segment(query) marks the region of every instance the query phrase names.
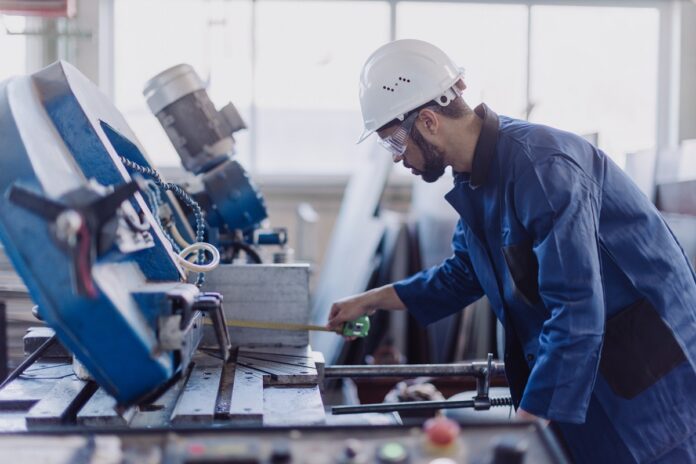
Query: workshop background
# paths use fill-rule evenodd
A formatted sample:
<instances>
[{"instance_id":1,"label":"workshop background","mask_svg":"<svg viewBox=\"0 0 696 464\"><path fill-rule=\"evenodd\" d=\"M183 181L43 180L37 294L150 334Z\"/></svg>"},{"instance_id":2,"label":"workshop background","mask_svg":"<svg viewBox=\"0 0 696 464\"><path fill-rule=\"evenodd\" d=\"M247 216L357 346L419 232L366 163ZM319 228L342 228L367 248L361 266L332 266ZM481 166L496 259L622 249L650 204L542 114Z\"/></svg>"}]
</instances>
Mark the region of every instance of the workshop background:
<instances>
[{"instance_id":1,"label":"workshop background","mask_svg":"<svg viewBox=\"0 0 696 464\"><path fill-rule=\"evenodd\" d=\"M265 197L271 224L286 227L295 260L312 263L311 288L316 289L349 178L363 167L371 153L379 150L374 140L355 145L362 126L357 95L358 72L371 51L388 40L417 37L442 47L465 69L465 98L471 106L484 102L500 114L547 124L589 137L632 175L647 195L657 198L657 186L696 178L696 4L688 1L646 0L436 1L108 0L47 1L37 9L28 2L2 0L0 4L0 79L33 72L59 60L67 60L94 82L119 108L156 166L170 180L185 182L186 176L172 144L146 104L142 87L156 74L179 63L189 63L204 80L213 103L219 107L232 101L249 128L236 133L236 159L245 167ZM434 185L424 185L398 165L390 174L380 205L403 215L403 220L419 220L421 265L432 265L449 252L449 238L456 215L441 197L451 184L447 175ZM691 257L696 251L696 239L689 218L673 217L674 227ZM11 365L18 361L24 324L14 325L13 304L9 310ZM673 204L660 205L668 212L696 213L696 201L678 189Z\"/></svg>"},{"instance_id":2,"label":"workshop background","mask_svg":"<svg viewBox=\"0 0 696 464\"><path fill-rule=\"evenodd\" d=\"M287 227L288 246L286 259L311 264L310 287L313 293L313 323L325 320L330 302L346 287L338 284L346 275L369 274L351 282L358 287L383 283L439 262L450 253L450 239L457 216L442 197L452 184L449 175L427 186L400 165L389 170L389 155L373 139L356 146L362 127L358 97L358 77L364 61L375 48L393 39L420 38L443 48L465 71L465 99L472 107L484 101L498 113L582 134L611 156L659 207L693 263L696 252L696 1L679 0L552 0L444 1L380 0L50 0L42 1L0 0L0 80L31 73L64 59L93 81L121 112L157 168L168 180L185 184L191 180L173 146L142 94L146 82L162 71L180 63L190 64L207 85L207 92L218 109L232 101L248 127L235 134L235 156L264 195L270 226ZM339 356L357 363L382 361L447 362L484 358L488 352L501 353L495 325L484 301L475 310L429 326L427 333L417 333L400 314L383 324L386 335L348 352L334 342L318 347L331 359ZM4 255L0 253L0 289L7 297L7 365L0 368L0 379L23 358L22 338L28 326L37 324L29 310L31 302L18 291L21 284ZM371 256L352 256L350 252L363 245L364 217L350 214L360 208L380 211L386 232L379 246L380 265L375 267ZM371 182L376 190L361 196L358 187Z\"/></svg>"}]
</instances>

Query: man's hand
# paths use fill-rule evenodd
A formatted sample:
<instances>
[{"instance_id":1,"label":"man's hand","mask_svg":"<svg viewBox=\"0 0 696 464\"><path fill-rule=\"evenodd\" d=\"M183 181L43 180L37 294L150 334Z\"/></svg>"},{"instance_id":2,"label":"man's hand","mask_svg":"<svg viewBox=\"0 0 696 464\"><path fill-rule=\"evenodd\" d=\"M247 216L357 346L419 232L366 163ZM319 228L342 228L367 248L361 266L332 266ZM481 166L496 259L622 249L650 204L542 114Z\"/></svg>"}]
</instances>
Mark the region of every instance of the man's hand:
<instances>
[{"instance_id":1,"label":"man's hand","mask_svg":"<svg viewBox=\"0 0 696 464\"><path fill-rule=\"evenodd\" d=\"M377 309L394 310L404 310L405 306L398 296L392 285L385 285L385 286L339 300L332 305L328 319L327 328L336 331L340 330L345 322L352 321L364 315L372 315ZM355 339L355 337L346 337L349 339Z\"/></svg>"},{"instance_id":2,"label":"man's hand","mask_svg":"<svg viewBox=\"0 0 696 464\"><path fill-rule=\"evenodd\" d=\"M547 426L549 424L549 420L541 418L530 413L520 408L518 408L516 415L517 419L523 421L539 421L543 426Z\"/></svg>"},{"instance_id":3,"label":"man's hand","mask_svg":"<svg viewBox=\"0 0 696 464\"><path fill-rule=\"evenodd\" d=\"M337 331L340 330L345 322L352 321L364 315L370 315L374 312L375 308L371 305L369 296L367 292L339 300L332 305L327 326L327 328Z\"/></svg>"}]
</instances>

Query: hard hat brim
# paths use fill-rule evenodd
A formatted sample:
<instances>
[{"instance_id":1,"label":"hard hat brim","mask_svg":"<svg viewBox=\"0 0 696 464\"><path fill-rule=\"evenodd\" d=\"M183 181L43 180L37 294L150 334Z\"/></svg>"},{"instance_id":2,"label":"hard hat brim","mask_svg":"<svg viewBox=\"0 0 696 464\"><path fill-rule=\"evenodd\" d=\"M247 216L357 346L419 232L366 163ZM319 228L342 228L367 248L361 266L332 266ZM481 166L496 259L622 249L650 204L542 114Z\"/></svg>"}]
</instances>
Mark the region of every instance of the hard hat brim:
<instances>
[{"instance_id":1,"label":"hard hat brim","mask_svg":"<svg viewBox=\"0 0 696 464\"><path fill-rule=\"evenodd\" d=\"M356 142L356 144L360 144L361 143L365 140L376 131L372 130L370 130L366 128L365 128L359 138Z\"/></svg>"}]
</instances>

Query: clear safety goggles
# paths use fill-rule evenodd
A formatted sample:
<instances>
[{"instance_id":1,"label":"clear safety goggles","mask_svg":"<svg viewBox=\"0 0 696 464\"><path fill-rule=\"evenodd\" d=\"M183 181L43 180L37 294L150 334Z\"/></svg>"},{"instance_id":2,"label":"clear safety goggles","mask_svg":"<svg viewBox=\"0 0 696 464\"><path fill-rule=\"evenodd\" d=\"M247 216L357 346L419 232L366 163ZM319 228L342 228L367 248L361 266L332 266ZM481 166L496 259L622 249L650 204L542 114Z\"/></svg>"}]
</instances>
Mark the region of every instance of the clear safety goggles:
<instances>
[{"instance_id":1,"label":"clear safety goggles","mask_svg":"<svg viewBox=\"0 0 696 464\"><path fill-rule=\"evenodd\" d=\"M407 144L407 139L413 128L416 119L420 111L413 111L412 114L405 118L404 122L390 135L384 138L380 138L380 144L394 156L402 156L406 150Z\"/></svg>"}]
</instances>

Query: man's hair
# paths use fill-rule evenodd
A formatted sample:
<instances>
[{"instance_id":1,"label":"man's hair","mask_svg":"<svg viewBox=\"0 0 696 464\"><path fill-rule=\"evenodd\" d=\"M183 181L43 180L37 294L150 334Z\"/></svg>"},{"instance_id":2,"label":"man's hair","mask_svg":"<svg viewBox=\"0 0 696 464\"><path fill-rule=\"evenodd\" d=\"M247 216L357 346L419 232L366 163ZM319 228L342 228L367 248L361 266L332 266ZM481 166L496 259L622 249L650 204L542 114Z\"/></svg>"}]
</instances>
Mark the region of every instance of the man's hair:
<instances>
[{"instance_id":1,"label":"man's hair","mask_svg":"<svg viewBox=\"0 0 696 464\"><path fill-rule=\"evenodd\" d=\"M458 96L447 105L443 107L431 100L420 106L408 112L407 115L414 112L418 112L425 108L429 108L435 112L451 119L458 119L463 117L473 111L464 100L461 96ZM376 130L380 131L402 123L402 121L396 118Z\"/></svg>"}]
</instances>

